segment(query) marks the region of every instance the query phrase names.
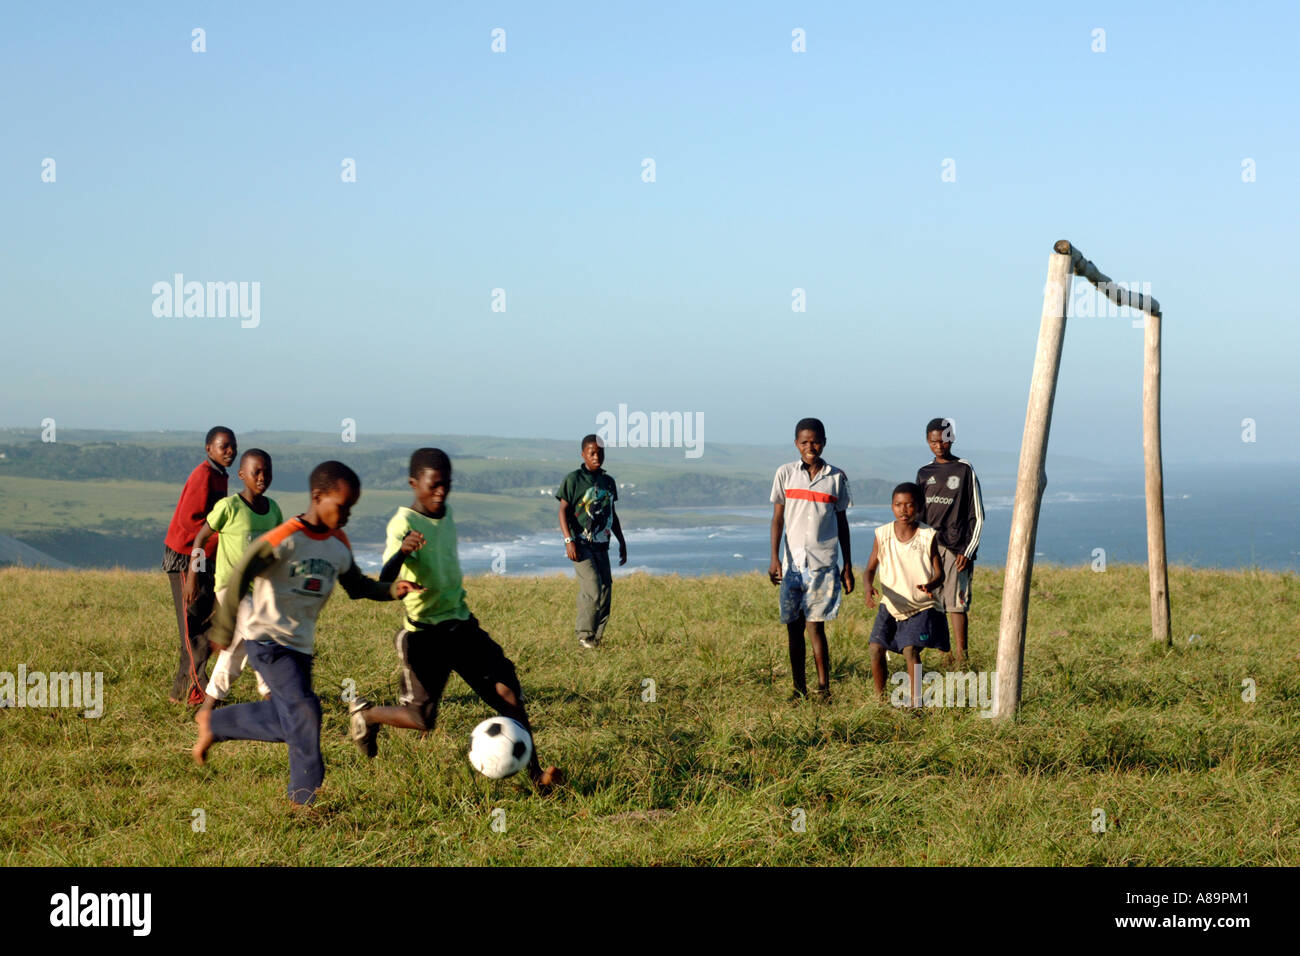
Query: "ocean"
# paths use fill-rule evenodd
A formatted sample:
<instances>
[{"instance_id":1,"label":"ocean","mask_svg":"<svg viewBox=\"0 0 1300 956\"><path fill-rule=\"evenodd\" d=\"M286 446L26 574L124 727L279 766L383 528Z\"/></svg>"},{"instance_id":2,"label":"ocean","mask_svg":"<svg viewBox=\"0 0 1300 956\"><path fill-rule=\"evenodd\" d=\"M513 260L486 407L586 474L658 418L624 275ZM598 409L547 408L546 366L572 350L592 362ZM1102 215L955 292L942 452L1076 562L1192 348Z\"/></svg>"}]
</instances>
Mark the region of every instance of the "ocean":
<instances>
[{"instance_id":1,"label":"ocean","mask_svg":"<svg viewBox=\"0 0 1300 956\"><path fill-rule=\"evenodd\" d=\"M1171 564L1213 568L1257 567L1285 571L1300 570L1300 487L1287 485L1281 496L1255 501L1254 491L1265 485L1258 470L1233 466L1167 468L1165 498L1168 558ZM1050 480L1043 501L1036 544L1036 562L1091 567L1100 548L1108 564L1146 562L1145 506L1141 473ZM711 522L692 527L624 528L628 544L629 564L613 571L617 575L639 572L691 576L761 572L768 567L770 504L722 509L663 509L677 516L706 511ZM498 573L519 576L573 574L557 530L495 541L462 541L459 550L465 574ZM1001 565L1006 557L1014 490L1012 482L982 480L986 514L979 555L980 563ZM859 505L849 510L854 566L859 573L869 557L873 529L893 516L886 505ZM359 565L373 574L380 566L381 544L359 542L354 545ZM1267 485L1271 497L1281 482Z\"/></svg>"}]
</instances>

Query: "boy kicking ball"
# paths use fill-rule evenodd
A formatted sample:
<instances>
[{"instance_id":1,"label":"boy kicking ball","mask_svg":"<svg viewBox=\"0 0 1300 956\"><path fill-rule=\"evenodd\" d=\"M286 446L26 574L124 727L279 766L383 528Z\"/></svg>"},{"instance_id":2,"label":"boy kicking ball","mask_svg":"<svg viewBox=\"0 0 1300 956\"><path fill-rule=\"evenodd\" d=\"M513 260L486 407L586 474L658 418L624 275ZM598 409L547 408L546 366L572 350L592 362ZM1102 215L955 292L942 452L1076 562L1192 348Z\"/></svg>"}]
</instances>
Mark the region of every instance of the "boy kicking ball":
<instances>
[{"instance_id":1,"label":"boy kicking ball","mask_svg":"<svg viewBox=\"0 0 1300 956\"><path fill-rule=\"evenodd\" d=\"M943 579L943 569L938 553L934 529L920 525L917 519L923 495L918 484L900 483L893 491L891 506L896 520L875 529L872 553L864 573L864 592L868 608L875 608L879 596L881 605L869 640L874 688L883 701L888 672L886 651L902 654L906 661L913 706L920 706L919 673L921 651L928 648L949 651L949 637L944 614L934 595ZM880 592L874 585L878 568L880 573Z\"/></svg>"},{"instance_id":2,"label":"boy kicking ball","mask_svg":"<svg viewBox=\"0 0 1300 956\"><path fill-rule=\"evenodd\" d=\"M434 728L439 702L451 672L459 674L478 696L499 714L517 721L533 736L514 665L478 623L466 605L453 516L447 501L452 482L451 459L441 449L421 448L411 455L408 481L415 495L411 506L399 508L388 526L381 582L400 578L399 583L420 586L405 597L405 625L396 633L395 642L402 666L402 691L399 706L377 706L362 697L350 704L350 736L365 756L372 758L377 754L377 736L382 725L425 732ZM557 767L540 768L535 737L528 772L535 786L544 793L562 780Z\"/></svg>"}]
</instances>

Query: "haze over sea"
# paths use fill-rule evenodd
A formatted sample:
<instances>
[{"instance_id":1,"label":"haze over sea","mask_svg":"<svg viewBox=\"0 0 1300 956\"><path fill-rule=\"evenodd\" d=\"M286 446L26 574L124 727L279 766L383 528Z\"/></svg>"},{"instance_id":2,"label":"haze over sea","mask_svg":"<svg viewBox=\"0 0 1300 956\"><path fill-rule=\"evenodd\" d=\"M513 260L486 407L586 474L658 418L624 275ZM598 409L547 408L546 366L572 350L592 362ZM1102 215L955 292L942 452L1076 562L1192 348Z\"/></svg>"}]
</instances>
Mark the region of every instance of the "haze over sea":
<instances>
[{"instance_id":1,"label":"haze over sea","mask_svg":"<svg viewBox=\"0 0 1300 956\"><path fill-rule=\"evenodd\" d=\"M1165 468L1165 499L1168 553L1171 564L1219 568L1257 567L1288 571L1300 569L1300 488L1290 483L1266 480L1269 469L1288 470L1287 464L1260 469L1234 465L1185 465ZM1077 475L1049 484L1043 500L1036 545L1036 561L1066 565L1093 565L1101 548L1107 563L1145 563L1146 545L1144 492L1141 472L1111 472L1091 478ZM708 510L715 518L721 512L737 520L685 528L626 528L630 562L615 575L639 572L690 576L764 571L768 565L770 504ZM463 572L530 576L572 572L557 530L495 541L460 542ZM986 518L979 555L980 564L1000 565L1005 561L1014 493L1013 483L982 481ZM870 554L872 529L893 517L887 505L856 505L849 511L854 567L859 573ZM372 572L379 567L380 543L354 542L361 567ZM1260 486L1269 486L1267 500L1254 494ZM696 509L665 509L680 514Z\"/></svg>"}]
</instances>

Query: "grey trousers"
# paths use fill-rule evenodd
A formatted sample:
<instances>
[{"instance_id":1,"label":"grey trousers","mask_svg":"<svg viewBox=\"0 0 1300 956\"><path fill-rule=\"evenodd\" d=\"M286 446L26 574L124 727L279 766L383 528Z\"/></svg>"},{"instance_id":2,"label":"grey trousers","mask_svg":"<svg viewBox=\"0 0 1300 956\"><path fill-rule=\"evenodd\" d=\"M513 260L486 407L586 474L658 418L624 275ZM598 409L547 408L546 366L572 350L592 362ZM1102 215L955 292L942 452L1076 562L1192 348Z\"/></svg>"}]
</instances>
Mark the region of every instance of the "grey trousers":
<instances>
[{"instance_id":1,"label":"grey trousers","mask_svg":"<svg viewBox=\"0 0 1300 956\"><path fill-rule=\"evenodd\" d=\"M579 584L575 630L576 637L597 642L601 641L610 612L612 592L612 578L608 546L595 547L579 542L577 546L579 559L574 565Z\"/></svg>"}]
</instances>

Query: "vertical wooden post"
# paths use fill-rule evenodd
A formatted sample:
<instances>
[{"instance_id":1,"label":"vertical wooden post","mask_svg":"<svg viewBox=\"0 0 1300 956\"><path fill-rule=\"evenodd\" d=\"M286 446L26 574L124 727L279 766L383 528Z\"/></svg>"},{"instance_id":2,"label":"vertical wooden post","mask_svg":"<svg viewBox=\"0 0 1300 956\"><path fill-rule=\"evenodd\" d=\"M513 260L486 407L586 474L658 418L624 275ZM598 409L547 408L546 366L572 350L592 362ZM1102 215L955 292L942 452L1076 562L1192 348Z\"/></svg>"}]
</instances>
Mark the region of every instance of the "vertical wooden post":
<instances>
[{"instance_id":1,"label":"vertical wooden post","mask_svg":"<svg viewBox=\"0 0 1300 956\"><path fill-rule=\"evenodd\" d=\"M1035 543L1041 500L1046 484L1045 459L1065 329L1065 316L1071 277L1071 259L1068 242L1063 253L1059 242L1049 261L1037 347L1022 442L1006 567L997 658L997 689L993 716L1003 719L1013 718L1020 705L1027 611Z\"/></svg>"},{"instance_id":2,"label":"vertical wooden post","mask_svg":"<svg viewBox=\"0 0 1300 956\"><path fill-rule=\"evenodd\" d=\"M1172 644L1166 549L1162 464L1160 410L1161 392L1161 314L1157 311L1146 316L1144 341L1143 408L1143 441L1145 472L1145 487L1152 638L1168 646Z\"/></svg>"},{"instance_id":3,"label":"vertical wooden post","mask_svg":"<svg viewBox=\"0 0 1300 956\"><path fill-rule=\"evenodd\" d=\"M1160 420L1161 324L1162 313L1159 303L1151 296L1118 286L1066 240L1055 243L1055 252L1070 255L1073 272L1093 283L1101 293L1118 305L1131 307L1146 312L1144 344L1143 401L1143 436L1151 618L1153 639L1171 645L1163 491Z\"/></svg>"}]
</instances>

